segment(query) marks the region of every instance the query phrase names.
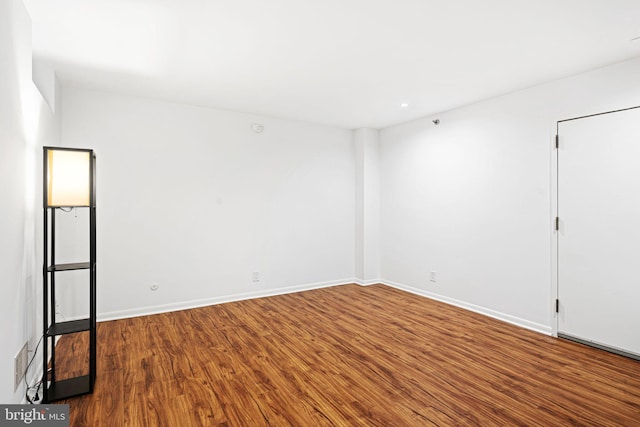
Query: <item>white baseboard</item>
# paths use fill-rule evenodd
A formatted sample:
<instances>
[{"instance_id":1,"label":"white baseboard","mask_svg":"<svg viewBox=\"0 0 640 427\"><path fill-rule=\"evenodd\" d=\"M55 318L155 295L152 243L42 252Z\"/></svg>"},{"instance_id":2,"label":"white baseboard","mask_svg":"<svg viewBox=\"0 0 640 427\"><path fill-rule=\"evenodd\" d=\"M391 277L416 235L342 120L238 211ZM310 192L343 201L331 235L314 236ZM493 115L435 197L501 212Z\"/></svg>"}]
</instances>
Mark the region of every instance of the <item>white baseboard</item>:
<instances>
[{"instance_id":1,"label":"white baseboard","mask_svg":"<svg viewBox=\"0 0 640 427\"><path fill-rule=\"evenodd\" d=\"M101 322L163 313L245 300L279 295L348 284L356 284L362 286L368 286L376 284L382 284L428 298L442 302L474 312L547 335L552 335L553 329L549 326L533 322L483 307L472 304L406 285L382 279L370 280L362 280L354 278L346 278L340 280L314 283L285 287L273 289L208 298L132 309L100 313L97 320Z\"/></svg>"},{"instance_id":2,"label":"white baseboard","mask_svg":"<svg viewBox=\"0 0 640 427\"><path fill-rule=\"evenodd\" d=\"M384 283L380 280L382 279L368 280L354 279L353 283L354 283L361 286L368 286L377 284L381 284Z\"/></svg>"},{"instance_id":3,"label":"white baseboard","mask_svg":"<svg viewBox=\"0 0 640 427\"><path fill-rule=\"evenodd\" d=\"M208 298L153 306L124 310L101 313L97 314L97 321L101 322L163 313L207 306L250 299L260 298L317 289L341 285L358 283L355 278L348 278L334 281L321 282L292 286L273 289Z\"/></svg>"},{"instance_id":4,"label":"white baseboard","mask_svg":"<svg viewBox=\"0 0 640 427\"><path fill-rule=\"evenodd\" d=\"M472 304L413 287L389 281L383 280L379 283L418 295L422 296L458 307L496 319L530 330L550 336L553 332L551 327L549 326L533 322L483 307Z\"/></svg>"}]
</instances>

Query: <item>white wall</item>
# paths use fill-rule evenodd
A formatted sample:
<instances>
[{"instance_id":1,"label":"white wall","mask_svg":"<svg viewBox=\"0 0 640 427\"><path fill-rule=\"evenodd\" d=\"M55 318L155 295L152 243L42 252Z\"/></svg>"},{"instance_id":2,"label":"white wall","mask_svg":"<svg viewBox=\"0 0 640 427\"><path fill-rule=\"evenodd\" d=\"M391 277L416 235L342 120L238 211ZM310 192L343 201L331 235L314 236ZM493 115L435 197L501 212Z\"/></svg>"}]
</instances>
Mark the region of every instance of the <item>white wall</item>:
<instances>
[{"instance_id":1,"label":"white wall","mask_svg":"<svg viewBox=\"0 0 640 427\"><path fill-rule=\"evenodd\" d=\"M354 130L353 141L355 153L355 168L356 234L355 238L356 248L355 275L359 284L372 284L380 281L380 198L379 163L379 131L371 128L362 128Z\"/></svg>"},{"instance_id":2,"label":"white wall","mask_svg":"<svg viewBox=\"0 0 640 427\"><path fill-rule=\"evenodd\" d=\"M29 341L29 348L34 348L41 333L41 286L42 282L41 245L42 239L40 191L41 167L41 145L56 145L59 141L59 123L32 82L31 59L31 22L21 0L5 0L0 3L0 100L0 198L2 205L0 212L0 305L0 325L2 336L2 345L0 349L0 403L17 403L22 402L25 390L23 385L14 393L13 359L24 343ZM31 379L41 361L40 353L29 373Z\"/></svg>"},{"instance_id":3,"label":"white wall","mask_svg":"<svg viewBox=\"0 0 640 427\"><path fill-rule=\"evenodd\" d=\"M172 104L144 99L66 88L63 108L63 144L96 149L99 161L99 311L104 319L350 281L355 278L364 284L381 277L384 282L460 305L547 333L552 327L551 244L551 139L557 119L639 104L637 79L640 59L489 100L439 115L442 124L435 126L431 117L382 130L379 144L374 130L347 131L302 123ZM77 315L84 302L68 300L61 311L67 316ZM265 132L257 135L249 129L252 122L265 123ZM252 271L261 271L262 282L251 282ZM152 281L160 285L158 292L148 290ZM437 282L429 282L430 271L436 271ZM380 179L379 201L374 188Z\"/></svg>"},{"instance_id":4,"label":"white wall","mask_svg":"<svg viewBox=\"0 0 640 427\"><path fill-rule=\"evenodd\" d=\"M98 161L97 202L98 222L98 318L119 317L298 289L354 281L354 155L350 131L298 122L274 119L71 88L65 88L62 106L62 136L64 145L95 149ZM66 300L60 310L66 316L75 316L83 303ZM250 129L253 122L264 123L264 132L258 135ZM252 272L261 272L261 282L252 282ZM158 291L150 291L151 282L158 282Z\"/></svg>"},{"instance_id":5,"label":"white wall","mask_svg":"<svg viewBox=\"0 0 640 427\"><path fill-rule=\"evenodd\" d=\"M548 333L552 331L552 247L551 216L552 154L551 137L555 132L555 121L563 118L640 105L640 59L638 59L453 110L437 116L442 122L434 126L430 117L381 130L381 266L383 280L402 288L457 304ZM430 282L430 271L436 271L436 283Z\"/></svg>"}]
</instances>

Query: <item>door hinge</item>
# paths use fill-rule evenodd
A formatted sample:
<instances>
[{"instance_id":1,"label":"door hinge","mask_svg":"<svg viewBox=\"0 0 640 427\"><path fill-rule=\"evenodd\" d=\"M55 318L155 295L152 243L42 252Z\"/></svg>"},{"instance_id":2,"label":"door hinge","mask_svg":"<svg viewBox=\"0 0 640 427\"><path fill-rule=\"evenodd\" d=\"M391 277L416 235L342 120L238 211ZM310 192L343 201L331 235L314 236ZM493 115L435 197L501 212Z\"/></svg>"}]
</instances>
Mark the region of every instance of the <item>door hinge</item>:
<instances>
[{"instance_id":1,"label":"door hinge","mask_svg":"<svg viewBox=\"0 0 640 427\"><path fill-rule=\"evenodd\" d=\"M560 135L556 134L555 139L555 148L558 149L559 147L559 136Z\"/></svg>"},{"instance_id":2,"label":"door hinge","mask_svg":"<svg viewBox=\"0 0 640 427\"><path fill-rule=\"evenodd\" d=\"M559 299L556 299L555 304L555 312L558 313L559 313Z\"/></svg>"},{"instance_id":3,"label":"door hinge","mask_svg":"<svg viewBox=\"0 0 640 427\"><path fill-rule=\"evenodd\" d=\"M559 229L559 217L556 217L555 220L555 230L558 231Z\"/></svg>"}]
</instances>

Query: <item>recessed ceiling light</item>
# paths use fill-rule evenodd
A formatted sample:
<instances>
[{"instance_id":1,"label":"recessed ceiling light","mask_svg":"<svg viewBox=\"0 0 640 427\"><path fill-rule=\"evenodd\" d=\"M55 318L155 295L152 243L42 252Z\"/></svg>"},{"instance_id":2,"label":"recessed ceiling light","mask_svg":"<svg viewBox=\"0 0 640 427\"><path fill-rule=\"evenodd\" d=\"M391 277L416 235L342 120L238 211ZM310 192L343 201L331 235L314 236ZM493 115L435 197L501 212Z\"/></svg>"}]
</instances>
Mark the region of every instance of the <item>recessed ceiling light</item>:
<instances>
[{"instance_id":1,"label":"recessed ceiling light","mask_svg":"<svg viewBox=\"0 0 640 427\"><path fill-rule=\"evenodd\" d=\"M405 108L409 106L409 104L407 103L402 103L400 106L403 108Z\"/></svg>"}]
</instances>

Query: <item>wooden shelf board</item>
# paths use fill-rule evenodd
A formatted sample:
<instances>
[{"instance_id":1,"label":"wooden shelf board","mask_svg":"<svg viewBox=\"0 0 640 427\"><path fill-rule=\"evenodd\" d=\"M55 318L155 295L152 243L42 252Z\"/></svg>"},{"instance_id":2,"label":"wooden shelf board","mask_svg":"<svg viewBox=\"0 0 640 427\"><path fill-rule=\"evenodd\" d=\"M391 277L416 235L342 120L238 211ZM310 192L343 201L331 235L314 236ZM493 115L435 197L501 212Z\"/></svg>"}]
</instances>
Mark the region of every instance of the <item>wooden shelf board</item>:
<instances>
[{"instance_id":1,"label":"wooden shelf board","mask_svg":"<svg viewBox=\"0 0 640 427\"><path fill-rule=\"evenodd\" d=\"M89 375L82 376L58 381L56 381L50 385L48 391L48 402L60 400L85 394L91 393L90 379Z\"/></svg>"},{"instance_id":2,"label":"wooden shelf board","mask_svg":"<svg viewBox=\"0 0 640 427\"><path fill-rule=\"evenodd\" d=\"M51 325L47 332L47 336L55 336L91 330L91 323L89 318L86 319L83 319L71 321L55 323L56 324Z\"/></svg>"},{"instance_id":3,"label":"wooden shelf board","mask_svg":"<svg viewBox=\"0 0 640 427\"><path fill-rule=\"evenodd\" d=\"M85 269L89 269L91 265L90 266L90 262L82 262L80 263L57 264L48 267L48 272L61 271L78 270Z\"/></svg>"}]
</instances>

